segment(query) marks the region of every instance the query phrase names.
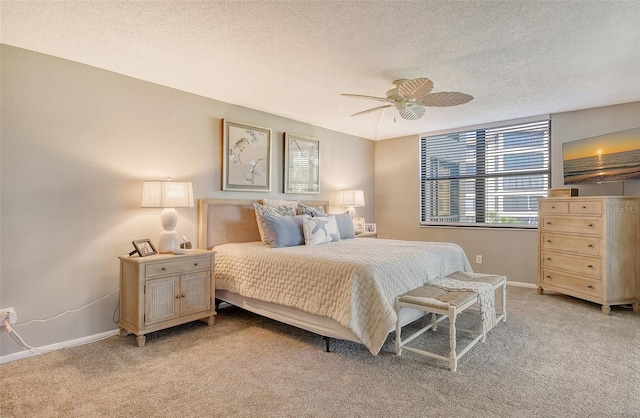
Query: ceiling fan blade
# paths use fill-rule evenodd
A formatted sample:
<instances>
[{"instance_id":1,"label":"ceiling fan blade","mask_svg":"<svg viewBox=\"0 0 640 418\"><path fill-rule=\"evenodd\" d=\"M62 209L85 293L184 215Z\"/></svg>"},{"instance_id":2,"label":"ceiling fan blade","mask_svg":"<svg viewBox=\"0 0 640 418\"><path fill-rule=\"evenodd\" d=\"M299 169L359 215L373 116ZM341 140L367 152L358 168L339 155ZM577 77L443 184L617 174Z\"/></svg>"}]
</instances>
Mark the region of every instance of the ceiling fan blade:
<instances>
[{"instance_id":1,"label":"ceiling fan blade","mask_svg":"<svg viewBox=\"0 0 640 418\"><path fill-rule=\"evenodd\" d=\"M425 113L425 107L419 105L403 102L398 104L397 108L400 115L403 119L408 120L417 120L423 117Z\"/></svg>"},{"instance_id":2,"label":"ceiling fan blade","mask_svg":"<svg viewBox=\"0 0 640 418\"><path fill-rule=\"evenodd\" d=\"M361 115L372 112L378 110L390 107L393 107L392 103L387 105L381 106L365 110L351 115L352 117Z\"/></svg>"},{"instance_id":3,"label":"ceiling fan blade","mask_svg":"<svg viewBox=\"0 0 640 418\"><path fill-rule=\"evenodd\" d=\"M454 106L464 104L472 100L473 96L466 94L458 92L440 92L436 93L432 93L427 95L418 101L418 103L424 106L435 107L441 107Z\"/></svg>"},{"instance_id":4,"label":"ceiling fan blade","mask_svg":"<svg viewBox=\"0 0 640 418\"><path fill-rule=\"evenodd\" d=\"M386 98L377 97L373 96L364 95L354 94L341 94L342 96L359 98L370 99L385 102L390 102L390 100Z\"/></svg>"},{"instance_id":5,"label":"ceiling fan blade","mask_svg":"<svg viewBox=\"0 0 640 418\"><path fill-rule=\"evenodd\" d=\"M407 80L398 86L398 93L402 98L412 99L416 100L422 98L431 92L434 86L432 81L427 78L415 78L417 79Z\"/></svg>"}]
</instances>

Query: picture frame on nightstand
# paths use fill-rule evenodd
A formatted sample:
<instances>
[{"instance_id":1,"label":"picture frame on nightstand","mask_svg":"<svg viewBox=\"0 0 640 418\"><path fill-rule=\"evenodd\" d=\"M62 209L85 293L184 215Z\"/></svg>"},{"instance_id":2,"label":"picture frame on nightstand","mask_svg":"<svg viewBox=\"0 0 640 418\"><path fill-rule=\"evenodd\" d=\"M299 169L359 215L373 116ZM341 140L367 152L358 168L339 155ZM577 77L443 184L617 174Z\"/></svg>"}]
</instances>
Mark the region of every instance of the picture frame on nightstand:
<instances>
[{"instance_id":1,"label":"picture frame on nightstand","mask_svg":"<svg viewBox=\"0 0 640 418\"><path fill-rule=\"evenodd\" d=\"M377 232L377 228L375 223L365 223L364 230L364 232L369 233L375 233Z\"/></svg>"},{"instance_id":2,"label":"picture frame on nightstand","mask_svg":"<svg viewBox=\"0 0 640 418\"><path fill-rule=\"evenodd\" d=\"M130 256L136 253L141 257L153 255L158 253L157 252L150 239L140 239L132 241L133 247L134 245L135 250L129 254Z\"/></svg>"}]
</instances>

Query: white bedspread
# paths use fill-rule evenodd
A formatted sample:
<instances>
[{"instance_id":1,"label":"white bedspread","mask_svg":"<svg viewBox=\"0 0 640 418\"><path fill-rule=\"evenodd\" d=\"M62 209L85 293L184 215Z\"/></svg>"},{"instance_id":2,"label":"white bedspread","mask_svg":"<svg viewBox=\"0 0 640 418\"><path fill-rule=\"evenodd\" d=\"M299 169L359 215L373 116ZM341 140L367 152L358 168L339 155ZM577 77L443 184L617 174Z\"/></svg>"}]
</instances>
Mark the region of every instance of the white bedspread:
<instances>
[{"instance_id":1,"label":"white bedspread","mask_svg":"<svg viewBox=\"0 0 640 418\"><path fill-rule=\"evenodd\" d=\"M445 276L456 271L472 271L464 251L457 245L449 243L439 243L357 238L314 246L299 246L283 248L271 248L259 242L223 244L214 248L216 252L215 272L217 289L223 289L251 298L296 308L315 315L332 318L341 325L352 330L373 355L377 354L396 321L396 315L393 308L395 297L439 277Z\"/></svg>"}]
</instances>

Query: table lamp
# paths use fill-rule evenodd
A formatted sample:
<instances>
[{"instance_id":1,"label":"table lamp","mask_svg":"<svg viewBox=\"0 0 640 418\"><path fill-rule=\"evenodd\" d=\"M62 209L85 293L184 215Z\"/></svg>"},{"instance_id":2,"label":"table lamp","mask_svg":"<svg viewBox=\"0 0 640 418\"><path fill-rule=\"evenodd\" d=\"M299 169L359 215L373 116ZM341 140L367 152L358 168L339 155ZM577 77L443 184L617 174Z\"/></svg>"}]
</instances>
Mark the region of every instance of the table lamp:
<instances>
[{"instance_id":1,"label":"table lamp","mask_svg":"<svg viewBox=\"0 0 640 418\"><path fill-rule=\"evenodd\" d=\"M163 229L160 235L158 246L158 253L170 253L175 250L179 249L179 239L177 231L175 229L178 220L177 207L194 207L194 202L193 191L191 182L176 182L175 181L145 181L143 185L142 202L142 207L151 208L163 208L160 218Z\"/></svg>"},{"instance_id":2,"label":"table lamp","mask_svg":"<svg viewBox=\"0 0 640 418\"><path fill-rule=\"evenodd\" d=\"M355 216L356 211L354 207L364 207L365 205L364 194L363 190L351 189L345 189L340 191L339 200L339 206L348 207L348 213L352 220Z\"/></svg>"}]
</instances>

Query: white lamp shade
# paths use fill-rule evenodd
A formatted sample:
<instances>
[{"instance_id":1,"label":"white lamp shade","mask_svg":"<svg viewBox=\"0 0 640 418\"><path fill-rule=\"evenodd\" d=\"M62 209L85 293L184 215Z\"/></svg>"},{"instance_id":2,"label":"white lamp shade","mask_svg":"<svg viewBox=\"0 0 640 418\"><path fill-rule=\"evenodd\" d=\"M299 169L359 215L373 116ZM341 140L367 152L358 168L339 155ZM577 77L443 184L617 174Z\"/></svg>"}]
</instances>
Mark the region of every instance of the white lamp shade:
<instances>
[{"instance_id":1,"label":"white lamp shade","mask_svg":"<svg viewBox=\"0 0 640 418\"><path fill-rule=\"evenodd\" d=\"M364 191L355 189L346 189L340 191L340 196L339 198L340 206L347 207L365 207Z\"/></svg>"},{"instance_id":2,"label":"white lamp shade","mask_svg":"<svg viewBox=\"0 0 640 418\"><path fill-rule=\"evenodd\" d=\"M145 181L143 185L142 202L142 207L161 208L194 207L194 201L192 183L188 182L158 181Z\"/></svg>"},{"instance_id":3,"label":"white lamp shade","mask_svg":"<svg viewBox=\"0 0 640 418\"><path fill-rule=\"evenodd\" d=\"M158 247L158 252L163 253L169 253L179 248L179 241L178 234L175 230L178 220L178 215L175 207L194 207L194 202L192 182L153 181L145 181L143 185L142 202L142 207L153 208L163 208L161 215L161 222L163 230L160 235Z\"/></svg>"}]
</instances>

